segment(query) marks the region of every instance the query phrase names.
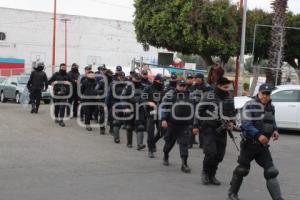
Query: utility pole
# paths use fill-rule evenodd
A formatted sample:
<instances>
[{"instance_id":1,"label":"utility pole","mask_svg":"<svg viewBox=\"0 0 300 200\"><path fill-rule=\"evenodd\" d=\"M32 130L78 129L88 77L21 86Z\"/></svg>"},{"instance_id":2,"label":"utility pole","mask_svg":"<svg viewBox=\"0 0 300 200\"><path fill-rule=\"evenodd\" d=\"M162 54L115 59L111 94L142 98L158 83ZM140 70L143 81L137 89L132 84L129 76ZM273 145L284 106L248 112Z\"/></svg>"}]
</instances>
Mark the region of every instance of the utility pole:
<instances>
[{"instance_id":1,"label":"utility pole","mask_svg":"<svg viewBox=\"0 0 300 200\"><path fill-rule=\"evenodd\" d=\"M68 50L67 52L68 46L68 36L67 38L68 34L68 28L67 23L71 21L70 19L65 18L60 20L64 23L65 27L65 63L67 66L68 56Z\"/></svg>"},{"instance_id":2,"label":"utility pole","mask_svg":"<svg viewBox=\"0 0 300 200\"><path fill-rule=\"evenodd\" d=\"M53 25L53 39L52 54L52 73L56 72L55 71L56 59L56 18L57 14L56 10L57 6L57 2L58 1L54 0L54 10Z\"/></svg>"},{"instance_id":3,"label":"utility pole","mask_svg":"<svg viewBox=\"0 0 300 200\"><path fill-rule=\"evenodd\" d=\"M242 27L241 44L240 60L240 64L239 81L239 90L238 95L241 96L242 94L243 88L243 84L244 68L244 64L245 46L246 32L246 28L247 10L247 0L244 0L243 13L243 23Z\"/></svg>"},{"instance_id":4,"label":"utility pole","mask_svg":"<svg viewBox=\"0 0 300 200\"><path fill-rule=\"evenodd\" d=\"M240 68L240 55L237 55L236 60L236 71L235 76L234 91L234 96L238 96L238 86L239 82ZM243 8L244 0L240 0L240 10L242 16L243 14ZM242 40L241 39L241 31L242 27L240 27L239 30L239 34L238 41Z\"/></svg>"}]
</instances>

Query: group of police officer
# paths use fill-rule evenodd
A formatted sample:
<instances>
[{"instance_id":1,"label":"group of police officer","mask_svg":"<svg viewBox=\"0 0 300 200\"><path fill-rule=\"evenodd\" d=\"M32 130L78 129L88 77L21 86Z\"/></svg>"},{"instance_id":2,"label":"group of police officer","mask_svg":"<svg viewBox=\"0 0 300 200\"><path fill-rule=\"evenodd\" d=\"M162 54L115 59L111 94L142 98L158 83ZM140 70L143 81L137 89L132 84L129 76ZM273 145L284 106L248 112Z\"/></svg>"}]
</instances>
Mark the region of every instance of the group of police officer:
<instances>
[{"instance_id":1,"label":"group of police officer","mask_svg":"<svg viewBox=\"0 0 300 200\"><path fill-rule=\"evenodd\" d=\"M147 133L148 158L155 158L156 144L162 137L166 140L163 148L163 166L169 166L169 153L178 142L180 150L180 156L182 160L181 170L185 173L191 172L188 162L189 150L196 142L195 136L199 134L199 146L204 153L202 179L203 185L220 185L221 183L216 177L217 170L224 157L227 144L227 133L233 130L236 113L233 98L230 92L231 81L221 75L216 81L210 85L206 83L204 75L200 73L194 74L187 74L185 79L178 78L177 74L172 74L168 84L165 84L165 78L160 73L155 76L153 82L149 81L147 70L142 70L140 74L132 70L129 77L125 76L121 66L117 66L115 74L104 65L99 67L97 72L93 72L90 66L86 67L84 76L79 74L79 67L75 62L69 73L65 64L60 64L60 69L48 81L43 69L43 64L39 64L31 75L28 87L31 94L32 113L38 112L41 91L51 85L53 86L53 97L55 122L64 127L65 110L69 116L73 110L73 118L79 117L84 123L87 131L92 131L91 123L92 119L101 124L100 134L105 134L107 127L116 144L120 144L120 128L126 128L127 144L128 149L133 147L133 133L136 132L137 144L137 150L142 150L146 148L144 141L144 134ZM239 165L234 171L228 196L228 200L239 200L238 193L244 177L249 173L251 161L255 159L258 164L264 168L264 174L267 181L267 187L273 200L283 200L277 178L278 171L274 166L268 144L271 138L278 140L279 136L275 119L275 111L270 98L272 87L266 84L260 87L258 95L242 110L242 134L241 151L238 161Z\"/></svg>"}]
</instances>

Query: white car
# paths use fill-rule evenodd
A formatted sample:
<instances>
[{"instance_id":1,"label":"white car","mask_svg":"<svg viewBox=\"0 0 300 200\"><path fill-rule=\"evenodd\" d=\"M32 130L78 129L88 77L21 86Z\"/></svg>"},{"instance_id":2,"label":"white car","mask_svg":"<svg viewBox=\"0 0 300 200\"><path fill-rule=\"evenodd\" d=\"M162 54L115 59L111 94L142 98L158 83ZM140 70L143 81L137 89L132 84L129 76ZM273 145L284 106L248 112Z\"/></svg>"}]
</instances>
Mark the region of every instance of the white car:
<instances>
[{"instance_id":1,"label":"white car","mask_svg":"<svg viewBox=\"0 0 300 200\"><path fill-rule=\"evenodd\" d=\"M300 130L300 85L283 85L281 86L277 86L275 90L273 91L271 96L273 105L275 106L275 117L277 124L278 127L282 129ZM252 99L249 97L235 97L235 107L237 110L241 110L246 103ZM237 119L237 124L239 127L240 123L240 114L238 114Z\"/></svg>"}]
</instances>

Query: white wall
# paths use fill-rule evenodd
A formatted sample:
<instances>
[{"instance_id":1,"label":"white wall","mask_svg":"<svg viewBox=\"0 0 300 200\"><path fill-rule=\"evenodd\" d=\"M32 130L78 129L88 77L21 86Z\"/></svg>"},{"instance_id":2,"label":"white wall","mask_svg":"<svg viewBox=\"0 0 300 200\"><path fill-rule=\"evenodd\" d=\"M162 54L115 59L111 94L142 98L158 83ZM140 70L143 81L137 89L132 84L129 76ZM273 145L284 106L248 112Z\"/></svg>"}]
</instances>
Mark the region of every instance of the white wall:
<instances>
[{"instance_id":1,"label":"white wall","mask_svg":"<svg viewBox=\"0 0 300 200\"><path fill-rule=\"evenodd\" d=\"M92 60L96 60L96 65L105 64L112 67L119 65L123 66L124 68L129 67L133 58L139 58L143 56L145 60L157 60L158 49L151 47L149 52L144 52L141 44L137 43L133 24L129 22L77 16L65 15L58 15L58 19L67 18L71 20L68 24L68 66L75 62L80 65L82 70L87 64L92 64ZM44 61L47 66L51 66L52 62L52 38L53 24L51 18L53 17L51 13L36 12L4 8L0 8L0 32L5 32L7 37L5 41L0 41L0 57L25 59L26 70L31 69L32 63L38 55ZM56 66L64 61L64 25L61 21L57 21Z\"/></svg>"}]
</instances>

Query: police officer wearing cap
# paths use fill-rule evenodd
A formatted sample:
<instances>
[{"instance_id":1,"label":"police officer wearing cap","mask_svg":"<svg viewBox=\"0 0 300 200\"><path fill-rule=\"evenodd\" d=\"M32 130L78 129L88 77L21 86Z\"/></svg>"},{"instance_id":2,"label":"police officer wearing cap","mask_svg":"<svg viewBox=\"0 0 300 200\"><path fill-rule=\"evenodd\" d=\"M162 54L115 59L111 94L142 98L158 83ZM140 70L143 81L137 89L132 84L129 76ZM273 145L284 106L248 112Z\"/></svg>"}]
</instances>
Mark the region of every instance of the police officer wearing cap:
<instances>
[{"instance_id":1,"label":"police officer wearing cap","mask_svg":"<svg viewBox=\"0 0 300 200\"><path fill-rule=\"evenodd\" d=\"M142 106L138 106L143 102L142 95L143 97L143 91L145 88L142 84L141 82L142 78L140 74L136 73L133 77L132 81L133 85L128 85L124 90L122 96L124 96L123 100L122 101L130 104L133 108L133 110L128 107L124 108L124 114L129 117L132 118L126 121L125 122L127 126L127 147L132 149L132 145L133 131L135 131L137 135L137 150L139 151L145 149L146 146L143 143L144 137L144 133L146 129L145 124L146 126L145 114L144 110ZM126 97L132 96L130 95L134 96L130 99L126 99Z\"/></svg>"},{"instance_id":2,"label":"police officer wearing cap","mask_svg":"<svg viewBox=\"0 0 300 200\"><path fill-rule=\"evenodd\" d=\"M194 83L191 87L190 89L192 101L196 109L197 104L199 104L200 103L204 93L205 93L212 90L212 88L209 84L205 83L204 76L202 73L196 73L196 75L194 77ZM189 148L193 148L193 144L197 144L195 141L195 134L192 133L192 130L191 133ZM201 134L199 134L199 147L202 148L203 148L203 135ZM201 127L199 127L200 129L201 131Z\"/></svg>"},{"instance_id":3,"label":"police officer wearing cap","mask_svg":"<svg viewBox=\"0 0 300 200\"><path fill-rule=\"evenodd\" d=\"M242 116L242 127L241 125L242 132L241 151L238 160L238 165L235 170L234 170L228 197L229 200L239 200L238 193L243 181L243 178L247 176L250 170L250 164L254 159L264 170L264 174L267 184L267 188L273 200L283 200L280 188L280 185L277 178L279 172L274 165L270 150L269 149L269 143L271 139L278 140L279 136L278 130L275 119L275 110L271 100L271 94L273 87L267 84L264 84L260 86L258 95L245 105Z\"/></svg>"},{"instance_id":4,"label":"police officer wearing cap","mask_svg":"<svg viewBox=\"0 0 300 200\"><path fill-rule=\"evenodd\" d=\"M177 140L180 150L180 156L182 160L182 164L181 171L185 173L190 173L191 169L188 165L188 157L189 153L188 151L188 147L190 132L190 127L194 115L193 106L190 99L190 95L187 89L187 83L183 80L179 80L175 90L171 90L167 93L163 99L162 105L160 111L161 112L162 128L167 129L165 139L163 165L169 166L169 154L172 149L176 143Z\"/></svg>"},{"instance_id":5,"label":"police officer wearing cap","mask_svg":"<svg viewBox=\"0 0 300 200\"><path fill-rule=\"evenodd\" d=\"M159 119L158 116L158 110L160 103L161 103L165 93L164 90L164 79L162 75L161 74L157 74L154 79L152 85L145 88L144 93L146 98L144 100L147 104L145 109L147 121L147 129L148 139L147 141L149 154L149 158L153 158L155 157L154 153L156 152L156 142L163 136L163 132L161 128L161 124ZM155 134L155 133L155 128L156 126L157 134Z\"/></svg>"},{"instance_id":6,"label":"police officer wearing cap","mask_svg":"<svg viewBox=\"0 0 300 200\"><path fill-rule=\"evenodd\" d=\"M196 111L199 114L195 116L194 127L198 127L192 131L195 133L202 127L203 141L203 149L205 156L203 162L202 181L204 185L220 185L221 183L216 177L215 178L219 164L223 161L227 144L227 131L233 129L233 125L232 121L234 121L235 111L233 98L229 92L231 81L224 77L220 77L218 81L214 90L205 93Z\"/></svg>"},{"instance_id":7,"label":"police officer wearing cap","mask_svg":"<svg viewBox=\"0 0 300 200\"><path fill-rule=\"evenodd\" d=\"M124 88L126 88L127 84L125 74L124 72L120 72L122 73L118 73L117 79L113 81L109 88L108 93L108 94L105 100L105 104L107 105L108 111L108 118L110 122L111 120L110 129L112 130L114 138L114 142L118 144L119 142L120 144L120 128L122 124L122 121L113 118L113 112L115 112L114 114L121 118L123 113L121 112L117 112L113 110L114 105L116 105L116 110L118 109L122 109L122 107L117 105L116 104L121 102L121 98L120 98L123 92Z\"/></svg>"},{"instance_id":8,"label":"police officer wearing cap","mask_svg":"<svg viewBox=\"0 0 300 200\"><path fill-rule=\"evenodd\" d=\"M29 80L27 84L28 91L30 92L30 100L32 107L31 113L38 113L39 108L42 95L42 90L46 91L48 87L48 79L46 73L43 71L45 66L44 67L44 63L38 63L37 66L31 74Z\"/></svg>"},{"instance_id":9,"label":"police officer wearing cap","mask_svg":"<svg viewBox=\"0 0 300 200\"><path fill-rule=\"evenodd\" d=\"M177 81L178 81L176 73L172 73L171 76L171 80L170 78L169 82L166 87L165 90L167 92L171 90L175 90L176 89Z\"/></svg>"}]
</instances>

